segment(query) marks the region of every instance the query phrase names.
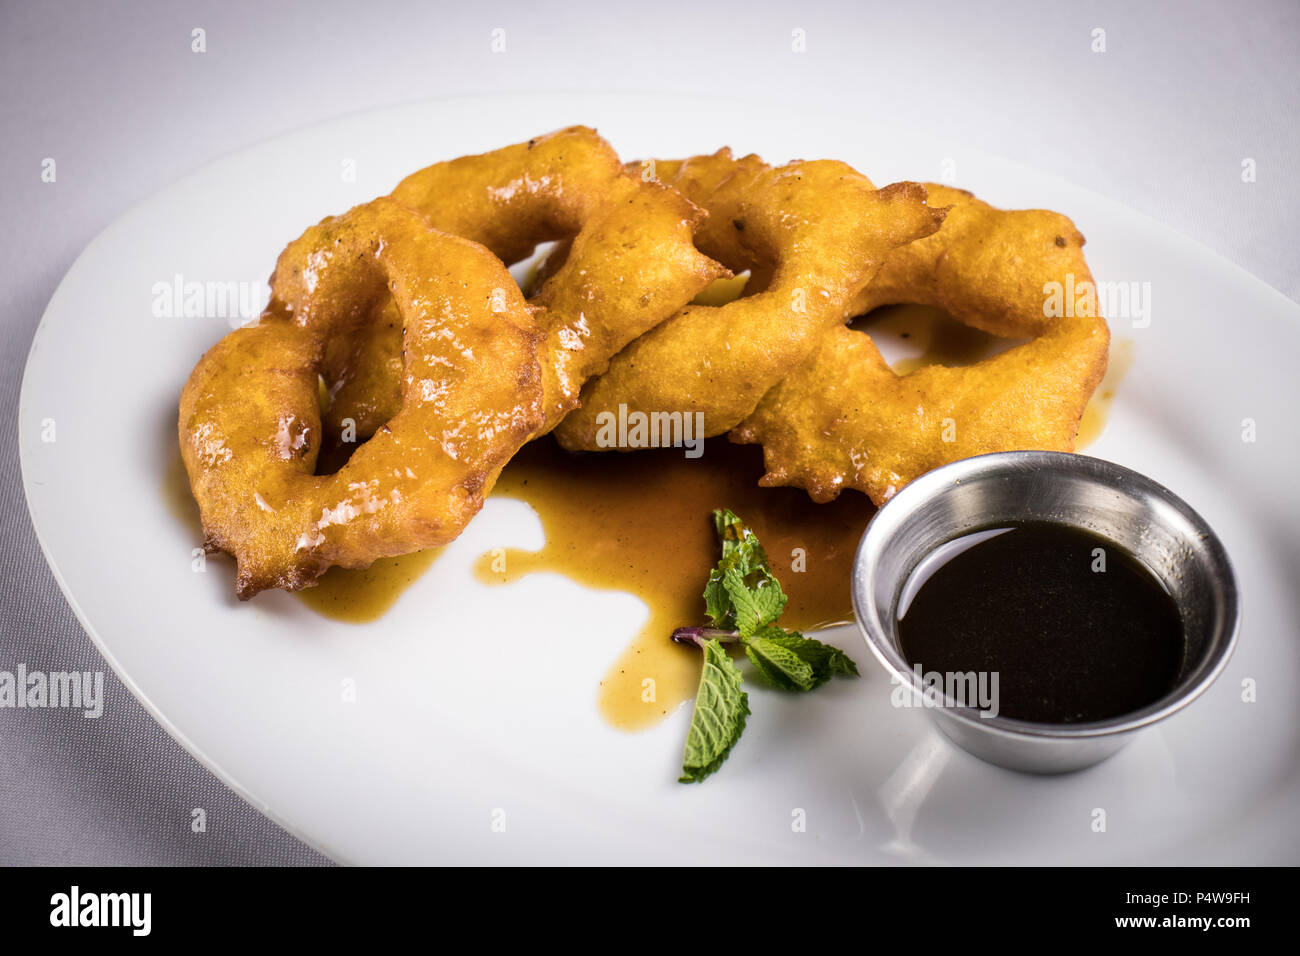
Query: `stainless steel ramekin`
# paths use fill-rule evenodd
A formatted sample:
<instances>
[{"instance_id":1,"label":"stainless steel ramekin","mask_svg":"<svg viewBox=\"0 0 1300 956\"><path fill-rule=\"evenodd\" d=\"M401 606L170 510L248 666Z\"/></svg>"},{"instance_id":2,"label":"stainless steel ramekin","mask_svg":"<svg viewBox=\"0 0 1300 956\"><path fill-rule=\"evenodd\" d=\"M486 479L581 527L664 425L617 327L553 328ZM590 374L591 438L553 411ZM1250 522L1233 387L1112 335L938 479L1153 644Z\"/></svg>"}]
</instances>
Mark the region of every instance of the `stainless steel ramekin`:
<instances>
[{"instance_id":1,"label":"stainless steel ramekin","mask_svg":"<svg viewBox=\"0 0 1300 956\"><path fill-rule=\"evenodd\" d=\"M965 534L1031 520L1069 524L1108 539L1135 556L1165 584L1181 611L1188 646L1175 686L1168 694L1144 708L1102 721L1074 723L1042 723L986 716L945 696L944 706L928 708L941 730L960 747L985 760L1020 772L1055 773L1081 769L1111 756L1139 731L1181 710L1211 684L1228 661L1235 643L1239 619L1239 603L1233 571L1222 543L1199 515L1166 488L1136 472L1099 459L1059 452L1015 451L973 457L936 469L907 485L875 515L860 542L853 571L853 601L859 627L873 654L894 678L919 694L923 684L900 651L896 612L907 580L919 563L936 548Z\"/></svg>"}]
</instances>

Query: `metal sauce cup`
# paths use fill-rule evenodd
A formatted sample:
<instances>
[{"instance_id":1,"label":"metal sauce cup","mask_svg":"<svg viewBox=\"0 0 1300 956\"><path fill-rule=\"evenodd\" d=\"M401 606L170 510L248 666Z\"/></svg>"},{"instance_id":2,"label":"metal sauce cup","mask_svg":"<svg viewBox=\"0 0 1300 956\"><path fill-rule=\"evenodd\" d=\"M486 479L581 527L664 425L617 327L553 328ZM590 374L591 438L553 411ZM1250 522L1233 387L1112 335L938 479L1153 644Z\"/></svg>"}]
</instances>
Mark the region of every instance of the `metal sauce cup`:
<instances>
[{"instance_id":1,"label":"metal sauce cup","mask_svg":"<svg viewBox=\"0 0 1300 956\"><path fill-rule=\"evenodd\" d=\"M1027 521L1056 522L1091 531L1132 554L1162 581L1180 609L1187 647L1174 688L1146 707L1107 720L1073 723L1045 723L985 716L945 695L942 707L927 708L941 730L960 747L985 760L1020 772L1055 773L1083 769L1112 755L1141 730L1181 710L1207 688L1225 666L1235 644L1239 618L1238 594L1231 565L1220 540L1194 510L1164 487L1142 475L1112 463L1082 455L1041 451L1015 451L976 456L935 469L907 485L874 516L859 545L853 571L852 594L858 625L871 651L893 677L919 695L924 685L900 650L896 611L905 586L916 567L937 548L966 534Z\"/></svg>"}]
</instances>

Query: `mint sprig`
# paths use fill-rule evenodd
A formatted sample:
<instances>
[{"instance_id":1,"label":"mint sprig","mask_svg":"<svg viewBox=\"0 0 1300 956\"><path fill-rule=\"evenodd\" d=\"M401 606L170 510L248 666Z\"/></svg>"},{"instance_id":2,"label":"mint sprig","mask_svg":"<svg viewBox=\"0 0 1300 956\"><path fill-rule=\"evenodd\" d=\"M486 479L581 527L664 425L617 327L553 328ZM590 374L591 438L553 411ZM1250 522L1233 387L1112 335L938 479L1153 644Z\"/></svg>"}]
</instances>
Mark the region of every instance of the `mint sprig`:
<instances>
[{"instance_id":1,"label":"mint sprig","mask_svg":"<svg viewBox=\"0 0 1300 956\"><path fill-rule=\"evenodd\" d=\"M680 628L672 634L672 640L700 647L704 652L704 663L685 749L681 782L699 782L719 769L742 734L750 711L746 693L741 689L742 675L723 647L723 643L740 643L756 672L772 686L792 692L809 692L838 674L857 677L857 667L844 651L775 624L789 601L773 573L757 536L730 510L717 510L712 514L723 554L709 576L704 593L706 612L712 625Z\"/></svg>"}]
</instances>

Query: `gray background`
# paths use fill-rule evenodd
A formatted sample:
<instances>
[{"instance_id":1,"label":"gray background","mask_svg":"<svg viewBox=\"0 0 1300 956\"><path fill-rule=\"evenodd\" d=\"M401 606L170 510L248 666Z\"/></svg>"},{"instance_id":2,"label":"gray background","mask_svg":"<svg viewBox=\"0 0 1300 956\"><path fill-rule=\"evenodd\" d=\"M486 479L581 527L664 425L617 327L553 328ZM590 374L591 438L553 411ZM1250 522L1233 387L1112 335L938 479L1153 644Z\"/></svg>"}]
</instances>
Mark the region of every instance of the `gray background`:
<instances>
[{"instance_id":1,"label":"gray background","mask_svg":"<svg viewBox=\"0 0 1300 956\"><path fill-rule=\"evenodd\" d=\"M4 0L0 13L0 173L2 187L0 407L4 410L0 451L0 670L107 670L60 595L36 544L24 503L17 453L17 402L26 352L46 302L81 248L116 216L198 165L281 132L351 111L428 97L515 90L655 90L819 103L865 129L874 121L925 125L1104 193L1187 233L1295 299L1300 297L1300 263L1291 226L1300 208L1294 177L1300 97L1300 3L1172 3L706 3L660 0L654 3L278 3L73 2L21 5ZM314 864L328 862L243 803L166 736L108 671L104 715L93 721L62 711L0 710L0 863L95 863ZM40 182L42 158L57 159L57 183ZM193 807L207 810L207 833L190 832ZM192 28L206 29L207 53L190 52ZM491 30L506 29L506 53L490 52ZM1258 182L1241 182L1241 162L1256 160ZM806 31L807 52L791 54L793 29ZM1091 52L1093 28L1106 30L1106 53Z\"/></svg>"}]
</instances>

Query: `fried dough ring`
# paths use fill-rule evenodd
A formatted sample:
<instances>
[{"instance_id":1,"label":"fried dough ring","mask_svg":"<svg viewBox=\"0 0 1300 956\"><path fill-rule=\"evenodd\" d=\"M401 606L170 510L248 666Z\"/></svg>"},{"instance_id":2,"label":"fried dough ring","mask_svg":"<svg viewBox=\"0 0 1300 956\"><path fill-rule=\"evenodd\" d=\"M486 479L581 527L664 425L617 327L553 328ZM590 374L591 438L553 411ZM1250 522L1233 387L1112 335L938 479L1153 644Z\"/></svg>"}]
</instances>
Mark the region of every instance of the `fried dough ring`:
<instances>
[{"instance_id":1,"label":"fried dough ring","mask_svg":"<svg viewBox=\"0 0 1300 956\"><path fill-rule=\"evenodd\" d=\"M714 155L656 164L655 173L710 213L695 241L701 250L733 271L771 272L764 290L718 307L691 304L640 337L614 357L607 371L583 388L582 407L568 416L555 432L561 444L569 449L600 450L598 416L626 405L628 412L703 412L705 435L723 434L752 413L764 394L815 348L824 331L851 318L851 306L892 249L936 231L944 213L926 205L925 189L914 183L899 183L877 191L869 180L842 162L823 160L769 167L754 155L735 160L725 148Z\"/></svg>"},{"instance_id":2,"label":"fried dough ring","mask_svg":"<svg viewBox=\"0 0 1300 956\"><path fill-rule=\"evenodd\" d=\"M927 366L900 377L886 364L868 334L843 327L830 330L812 356L766 395L753 415L732 432L732 441L762 444L767 472L759 483L765 486L793 485L805 488L816 502L832 501L843 488L856 488L880 505L921 473L950 462L988 452L1021 449L1073 450L1080 418L1107 365L1109 330L1099 314L1048 316L1044 306L1047 283L1065 283L1072 273L1076 289L1093 282L1082 252L1084 239L1067 217L1044 210L1001 211L960 190L927 184L933 203L952 206L940 232L894 251L858 301L861 312L886 303L913 302L941 307L957 320L996 335L1032 340L968 367Z\"/></svg>"},{"instance_id":3,"label":"fried dough ring","mask_svg":"<svg viewBox=\"0 0 1300 956\"><path fill-rule=\"evenodd\" d=\"M532 301L539 311L538 324L548 332L550 361L544 362L551 426L576 405L582 381L604 370L611 355L684 305L713 280L729 273L695 249L691 238L704 214L665 185L626 174L614 150L589 127L571 127L521 144L432 165L405 178L390 195L396 201L421 212L433 227L483 244L509 265L528 257L539 243L565 239L572 250ZM324 373L331 398L324 420L331 434L342 433L345 419L351 419L358 439L368 437L400 407L401 327L391 303L385 303L355 339L333 350Z\"/></svg>"},{"instance_id":4,"label":"fried dough ring","mask_svg":"<svg viewBox=\"0 0 1300 956\"><path fill-rule=\"evenodd\" d=\"M504 464L546 422L543 378L538 359L539 334L528 306L502 263L480 245L430 228L419 214L385 197L314 226L282 252L272 279L272 304L256 326L239 329L222 339L201 360L181 393L179 427L181 447L210 548L230 552L238 562L236 589L242 599L268 587L295 589L310 585L331 564L360 568L377 559L443 544L455 538L479 508ZM329 341L354 334L379 302L391 295L402 318L405 340L401 410L331 476L313 474L320 443L318 377Z\"/></svg>"},{"instance_id":5,"label":"fried dough ring","mask_svg":"<svg viewBox=\"0 0 1300 956\"><path fill-rule=\"evenodd\" d=\"M1089 273L1081 251L1086 240L1066 216L1046 210L1000 210L980 200L968 191L933 183L925 184L932 206L948 208L948 215L938 233L893 250L854 306L854 315L862 315L882 305L909 303L938 307L960 322L999 337L1031 337L1044 334L1053 321L1043 311L1045 282L1062 281L1069 272L1081 277Z\"/></svg>"},{"instance_id":6,"label":"fried dough ring","mask_svg":"<svg viewBox=\"0 0 1300 956\"><path fill-rule=\"evenodd\" d=\"M270 587L309 587L328 566L365 567L376 559L442 544L455 538L479 508L505 463L523 443L549 429L575 404L582 384L624 346L727 271L696 250L692 236L703 214L671 188L625 175L615 153L591 130L575 128L492 153L433 166L404 181L393 194L315 226L284 250L272 280L272 300L259 325L230 334L202 358L182 393L179 426L182 451L204 524L207 548L235 555L240 598ZM527 254L534 242L573 235L572 260L528 306L501 261L479 243L437 229L432 219L484 239L509 258ZM335 476L314 475L322 434L318 385L322 377L352 403L359 431L370 437Z\"/></svg>"}]
</instances>

